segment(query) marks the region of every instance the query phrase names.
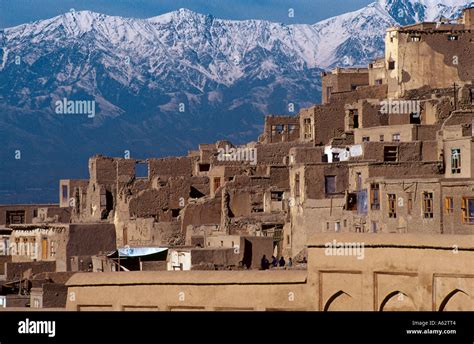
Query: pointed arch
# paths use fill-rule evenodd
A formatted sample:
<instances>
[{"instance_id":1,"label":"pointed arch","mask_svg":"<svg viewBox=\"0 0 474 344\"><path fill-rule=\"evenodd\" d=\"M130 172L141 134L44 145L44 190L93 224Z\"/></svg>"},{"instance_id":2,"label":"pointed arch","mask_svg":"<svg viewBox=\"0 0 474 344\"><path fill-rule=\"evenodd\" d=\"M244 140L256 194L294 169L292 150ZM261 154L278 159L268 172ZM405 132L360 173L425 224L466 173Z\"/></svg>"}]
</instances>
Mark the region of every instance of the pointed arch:
<instances>
[{"instance_id":1,"label":"pointed arch","mask_svg":"<svg viewBox=\"0 0 474 344\"><path fill-rule=\"evenodd\" d=\"M453 297L459 293L461 293L468 297L470 296L465 292L464 291L459 289L455 289L446 295L446 296L441 303L439 307L438 311L444 311L445 308L448 303Z\"/></svg>"},{"instance_id":2,"label":"pointed arch","mask_svg":"<svg viewBox=\"0 0 474 344\"><path fill-rule=\"evenodd\" d=\"M339 290L339 291L332 295L327 301L325 305L323 310L326 311L328 311L330 307L334 302L337 299L341 297L347 297L352 298L350 295L345 292L341 290Z\"/></svg>"}]
</instances>

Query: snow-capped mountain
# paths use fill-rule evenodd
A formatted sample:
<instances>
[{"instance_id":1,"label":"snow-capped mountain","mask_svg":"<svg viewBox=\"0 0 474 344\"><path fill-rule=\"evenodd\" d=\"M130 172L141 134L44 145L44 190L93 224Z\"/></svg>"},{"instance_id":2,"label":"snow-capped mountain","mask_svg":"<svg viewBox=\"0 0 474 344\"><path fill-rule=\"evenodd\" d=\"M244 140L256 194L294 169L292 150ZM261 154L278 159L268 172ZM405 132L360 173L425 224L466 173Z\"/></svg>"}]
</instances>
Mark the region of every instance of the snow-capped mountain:
<instances>
[{"instance_id":1,"label":"snow-capped mountain","mask_svg":"<svg viewBox=\"0 0 474 344\"><path fill-rule=\"evenodd\" d=\"M260 20L233 21L220 19L183 9L147 19L117 17L87 11L71 12L49 19L0 30L0 142L4 148L0 157L4 163L0 171L0 201L19 201L8 196L9 190L17 190L40 184L54 188L59 177L86 177L87 156L98 153L121 155L129 149L134 157L157 156L184 153L201 142L210 142L225 138L237 142L254 140L260 131L263 114L274 113L293 113L319 100L320 84L319 71L338 65L361 65L382 54L384 30L389 26L434 20L440 16L455 19L464 7L474 4L466 0L379 0L358 11L347 13L312 25L302 24L288 25ZM69 100L95 101L95 116L57 114L56 103L65 98ZM25 175L18 174L13 187L10 170L24 170ZM13 159L16 151L22 151L22 159ZM33 171L39 178L33 181L30 176ZM55 200L55 194L51 194L50 200Z\"/></svg>"},{"instance_id":2,"label":"snow-capped mountain","mask_svg":"<svg viewBox=\"0 0 474 344\"><path fill-rule=\"evenodd\" d=\"M334 17L312 25L313 29L317 32L319 48L316 57L317 65L325 68L337 66L364 65L374 58L383 55L384 47L383 43L385 30L392 26L401 26L424 21L435 21L441 18L452 19L458 18L464 8L474 6L474 1L470 0L379 0L359 10Z\"/></svg>"}]
</instances>

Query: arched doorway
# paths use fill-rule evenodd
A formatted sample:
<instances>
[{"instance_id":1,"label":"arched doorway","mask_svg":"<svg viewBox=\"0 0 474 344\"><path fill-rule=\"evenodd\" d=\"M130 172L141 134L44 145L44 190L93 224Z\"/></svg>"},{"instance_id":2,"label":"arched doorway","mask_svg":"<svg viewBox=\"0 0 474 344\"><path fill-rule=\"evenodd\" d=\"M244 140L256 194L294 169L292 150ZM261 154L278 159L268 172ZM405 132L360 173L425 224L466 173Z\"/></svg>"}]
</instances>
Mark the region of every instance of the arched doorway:
<instances>
[{"instance_id":1,"label":"arched doorway","mask_svg":"<svg viewBox=\"0 0 474 344\"><path fill-rule=\"evenodd\" d=\"M379 311L416 311L416 308L412 299L407 294L398 290L390 293L384 298L380 305Z\"/></svg>"},{"instance_id":2,"label":"arched doorway","mask_svg":"<svg viewBox=\"0 0 474 344\"><path fill-rule=\"evenodd\" d=\"M465 311L472 310L470 306L472 303L472 301L467 293L459 289L455 289L448 294L443 300L440 305L438 311Z\"/></svg>"},{"instance_id":3,"label":"arched doorway","mask_svg":"<svg viewBox=\"0 0 474 344\"><path fill-rule=\"evenodd\" d=\"M326 311L344 311L351 310L351 302L352 297L348 294L341 290L339 290L339 291L332 295L327 301L325 305L323 310Z\"/></svg>"}]
</instances>

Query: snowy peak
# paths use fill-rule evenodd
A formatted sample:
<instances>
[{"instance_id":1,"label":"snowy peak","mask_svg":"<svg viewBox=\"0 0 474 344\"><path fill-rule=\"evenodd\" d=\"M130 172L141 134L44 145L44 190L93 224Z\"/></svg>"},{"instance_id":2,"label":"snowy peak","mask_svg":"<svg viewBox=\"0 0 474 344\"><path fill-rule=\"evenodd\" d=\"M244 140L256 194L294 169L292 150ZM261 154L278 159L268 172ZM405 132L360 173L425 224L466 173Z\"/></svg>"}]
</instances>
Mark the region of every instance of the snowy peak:
<instances>
[{"instance_id":1,"label":"snowy peak","mask_svg":"<svg viewBox=\"0 0 474 344\"><path fill-rule=\"evenodd\" d=\"M463 0L379 0L378 3L381 7L385 9L396 22L402 25L412 24L416 22L430 21L434 21L441 17L452 19L460 14L460 11L469 5L469 1Z\"/></svg>"}]
</instances>

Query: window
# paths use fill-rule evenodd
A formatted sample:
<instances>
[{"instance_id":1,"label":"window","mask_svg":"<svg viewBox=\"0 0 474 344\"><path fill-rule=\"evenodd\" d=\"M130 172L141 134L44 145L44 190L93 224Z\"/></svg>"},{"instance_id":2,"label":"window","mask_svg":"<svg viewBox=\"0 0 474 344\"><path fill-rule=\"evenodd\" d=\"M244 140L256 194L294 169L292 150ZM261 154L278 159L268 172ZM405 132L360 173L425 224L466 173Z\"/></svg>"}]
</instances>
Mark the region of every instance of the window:
<instances>
[{"instance_id":1,"label":"window","mask_svg":"<svg viewBox=\"0 0 474 344\"><path fill-rule=\"evenodd\" d=\"M398 147L396 146L385 146L384 149L384 161L387 162L394 162L398 161Z\"/></svg>"},{"instance_id":2,"label":"window","mask_svg":"<svg viewBox=\"0 0 474 344\"><path fill-rule=\"evenodd\" d=\"M330 223L328 222L326 222L326 230L330 231L329 230L330 226Z\"/></svg>"},{"instance_id":3,"label":"window","mask_svg":"<svg viewBox=\"0 0 474 344\"><path fill-rule=\"evenodd\" d=\"M289 134L291 134L296 131L297 127L295 124L289 124L288 126L288 130Z\"/></svg>"},{"instance_id":4,"label":"window","mask_svg":"<svg viewBox=\"0 0 474 344\"><path fill-rule=\"evenodd\" d=\"M67 201L68 197L68 186L66 185L62 185L61 188L62 199L63 201Z\"/></svg>"},{"instance_id":5,"label":"window","mask_svg":"<svg viewBox=\"0 0 474 344\"><path fill-rule=\"evenodd\" d=\"M220 177L216 177L215 179L214 177L214 193L220 186Z\"/></svg>"},{"instance_id":6,"label":"window","mask_svg":"<svg viewBox=\"0 0 474 344\"><path fill-rule=\"evenodd\" d=\"M421 124L421 117L419 113L417 112L411 112L410 115L410 124Z\"/></svg>"},{"instance_id":7,"label":"window","mask_svg":"<svg viewBox=\"0 0 474 344\"><path fill-rule=\"evenodd\" d=\"M372 184L371 185L371 192L370 196L371 208L373 210L379 210L380 208L380 192L379 185L378 183L374 183Z\"/></svg>"},{"instance_id":8,"label":"window","mask_svg":"<svg viewBox=\"0 0 474 344\"><path fill-rule=\"evenodd\" d=\"M343 226L346 227L347 227L347 221L345 218L343 221Z\"/></svg>"},{"instance_id":9,"label":"window","mask_svg":"<svg viewBox=\"0 0 474 344\"><path fill-rule=\"evenodd\" d=\"M362 176L360 172L357 172L356 175L356 189L357 191L361 191L362 185Z\"/></svg>"},{"instance_id":10,"label":"window","mask_svg":"<svg viewBox=\"0 0 474 344\"><path fill-rule=\"evenodd\" d=\"M389 218L396 218L396 195L394 194L389 194L387 195L388 199L388 214Z\"/></svg>"},{"instance_id":11,"label":"window","mask_svg":"<svg viewBox=\"0 0 474 344\"><path fill-rule=\"evenodd\" d=\"M336 176L325 176L325 188L326 194L332 194L336 193Z\"/></svg>"},{"instance_id":12,"label":"window","mask_svg":"<svg viewBox=\"0 0 474 344\"><path fill-rule=\"evenodd\" d=\"M299 173L296 173L295 176L295 197L299 197L300 195L300 177Z\"/></svg>"},{"instance_id":13,"label":"window","mask_svg":"<svg viewBox=\"0 0 474 344\"><path fill-rule=\"evenodd\" d=\"M172 218L176 218L178 217L180 213L180 209L171 209Z\"/></svg>"},{"instance_id":14,"label":"window","mask_svg":"<svg viewBox=\"0 0 474 344\"><path fill-rule=\"evenodd\" d=\"M352 109L350 110L349 111L349 115L351 119L352 117L352 128L356 129L359 128L359 119L358 110L356 109Z\"/></svg>"},{"instance_id":15,"label":"window","mask_svg":"<svg viewBox=\"0 0 474 344\"><path fill-rule=\"evenodd\" d=\"M332 155L332 162L339 162L340 160L339 153L333 152Z\"/></svg>"},{"instance_id":16,"label":"window","mask_svg":"<svg viewBox=\"0 0 474 344\"><path fill-rule=\"evenodd\" d=\"M444 203L445 207L445 214L452 214L454 209L453 204L453 197L445 197Z\"/></svg>"},{"instance_id":17,"label":"window","mask_svg":"<svg viewBox=\"0 0 474 344\"><path fill-rule=\"evenodd\" d=\"M375 85L382 85L383 81L383 79L376 79L375 81Z\"/></svg>"},{"instance_id":18,"label":"window","mask_svg":"<svg viewBox=\"0 0 474 344\"><path fill-rule=\"evenodd\" d=\"M271 199L272 201L276 201L281 202L283 198L283 192L281 191L273 191L275 192L271 192Z\"/></svg>"},{"instance_id":19,"label":"window","mask_svg":"<svg viewBox=\"0 0 474 344\"><path fill-rule=\"evenodd\" d=\"M388 61L388 69L390 70L394 70L395 68L395 61Z\"/></svg>"},{"instance_id":20,"label":"window","mask_svg":"<svg viewBox=\"0 0 474 344\"><path fill-rule=\"evenodd\" d=\"M362 138L362 142L370 142L370 137L366 136L363 136Z\"/></svg>"},{"instance_id":21,"label":"window","mask_svg":"<svg viewBox=\"0 0 474 344\"><path fill-rule=\"evenodd\" d=\"M423 192L423 217L426 218L433 218L433 193L429 192Z\"/></svg>"},{"instance_id":22,"label":"window","mask_svg":"<svg viewBox=\"0 0 474 344\"><path fill-rule=\"evenodd\" d=\"M6 211L6 225L15 224L21 224L25 223L25 211L23 210L19 210L15 211Z\"/></svg>"},{"instance_id":23,"label":"window","mask_svg":"<svg viewBox=\"0 0 474 344\"><path fill-rule=\"evenodd\" d=\"M199 172L206 172L210 170L210 164L206 164L200 163L199 166Z\"/></svg>"},{"instance_id":24,"label":"window","mask_svg":"<svg viewBox=\"0 0 474 344\"><path fill-rule=\"evenodd\" d=\"M400 142L400 134L398 133L396 133L392 135L392 141L395 142Z\"/></svg>"},{"instance_id":25,"label":"window","mask_svg":"<svg viewBox=\"0 0 474 344\"><path fill-rule=\"evenodd\" d=\"M408 192L407 195L407 214L410 215L412 214L413 204L413 197L411 192Z\"/></svg>"},{"instance_id":26,"label":"window","mask_svg":"<svg viewBox=\"0 0 474 344\"><path fill-rule=\"evenodd\" d=\"M285 132L285 126L282 124L277 124L279 125L275 125L275 127L277 134L281 134L279 135L283 134L284 130Z\"/></svg>"},{"instance_id":27,"label":"window","mask_svg":"<svg viewBox=\"0 0 474 344\"><path fill-rule=\"evenodd\" d=\"M380 135L379 141L382 142L384 142L384 135Z\"/></svg>"},{"instance_id":28,"label":"window","mask_svg":"<svg viewBox=\"0 0 474 344\"><path fill-rule=\"evenodd\" d=\"M454 41L458 40L458 36L456 35L448 35L448 40L450 41Z\"/></svg>"},{"instance_id":29,"label":"window","mask_svg":"<svg viewBox=\"0 0 474 344\"><path fill-rule=\"evenodd\" d=\"M410 41L413 42L417 42L421 41L421 37L419 36L410 36Z\"/></svg>"},{"instance_id":30,"label":"window","mask_svg":"<svg viewBox=\"0 0 474 344\"><path fill-rule=\"evenodd\" d=\"M332 90L334 88L330 87L326 87L327 101L329 102L331 100Z\"/></svg>"},{"instance_id":31,"label":"window","mask_svg":"<svg viewBox=\"0 0 474 344\"><path fill-rule=\"evenodd\" d=\"M463 197L462 200L462 219L463 223L468 224L474 224L474 198Z\"/></svg>"},{"instance_id":32,"label":"window","mask_svg":"<svg viewBox=\"0 0 474 344\"><path fill-rule=\"evenodd\" d=\"M451 173L453 174L457 174L461 173L461 156L460 149L451 149Z\"/></svg>"},{"instance_id":33,"label":"window","mask_svg":"<svg viewBox=\"0 0 474 344\"><path fill-rule=\"evenodd\" d=\"M312 130L311 119L309 118L305 118L304 121L304 138L307 139L312 139Z\"/></svg>"},{"instance_id":34,"label":"window","mask_svg":"<svg viewBox=\"0 0 474 344\"><path fill-rule=\"evenodd\" d=\"M339 232L341 228L340 223L341 222L335 222L335 232Z\"/></svg>"},{"instance_id":35,"label":"window","mask_svg":"<svg viewBox=\"0 0 474 344\"><path fill-rule=\"evenodd\" d=\"M286 239L288 240L286 240L288 245L290 244L290 235L286 235Z\"/></svg>"}]
</instances>

